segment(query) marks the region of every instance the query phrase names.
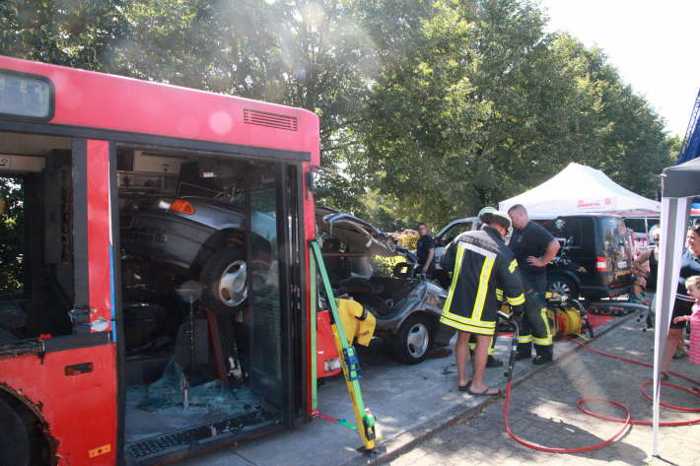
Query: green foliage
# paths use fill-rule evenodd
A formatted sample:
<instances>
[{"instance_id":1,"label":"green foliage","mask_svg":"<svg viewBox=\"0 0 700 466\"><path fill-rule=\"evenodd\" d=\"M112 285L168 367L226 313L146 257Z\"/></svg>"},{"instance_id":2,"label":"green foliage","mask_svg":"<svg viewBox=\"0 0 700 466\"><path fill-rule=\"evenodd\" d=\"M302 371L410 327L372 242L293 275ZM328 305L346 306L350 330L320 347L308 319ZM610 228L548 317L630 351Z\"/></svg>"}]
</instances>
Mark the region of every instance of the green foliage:
<instances>
[{"instance_id":1,"label":"green foliage","mask_svg":"<svg viewBox=\"0 0 700 466\"><path fill-rule=\"evenodd\" d=\"M416 51L383 68L368 108L368 123L364 132L372 185L381 192L390 193L401 199L404 215L439 225L454 217L474 214L478 209L533 187L574 161L601 168L620 183L641 194L654 196L658 183L655 176L670 162L669 146L660 120L643 99L625 85L600 51L587 49L570 36L545 34L542 12L530 2L513 0L465 2L434 2L435 12L421 21L420 36L414 40Z\"/></svg>"},{"instance_id":2,"label":"green foliage","mask_svg":"<svg viewBox=\"0 0 700 466\"><path fill-rule=\"evenodd\" d=\"M363 215L389 230L413 225L419 220L438 226L455 217L463 216L538 184L573 160L599 168L629 189L651 197L656 192L658 172L671 162L680 142L665 135L662 122L644 99L625 84L600 50L587 48L571 36L543 32L546 19L537 3L527 0L6 0L0 3L0 53L304 107L317 113L321 119L323 177L318 190L322 204Z\"/></svg>"},{"instance_id":3,"label":"green foliage","mask_svg":"<svg viewBox=\"0 0 700 466\"><path fill-rule=\"evenodd\" d=\"M2 211L0 211L0 294L14 293L22 289L24 267L22 250L24 231L23 187L18 179L3 177L0 180L0 204L2 204Z\"/></svg>"}]
</instances>

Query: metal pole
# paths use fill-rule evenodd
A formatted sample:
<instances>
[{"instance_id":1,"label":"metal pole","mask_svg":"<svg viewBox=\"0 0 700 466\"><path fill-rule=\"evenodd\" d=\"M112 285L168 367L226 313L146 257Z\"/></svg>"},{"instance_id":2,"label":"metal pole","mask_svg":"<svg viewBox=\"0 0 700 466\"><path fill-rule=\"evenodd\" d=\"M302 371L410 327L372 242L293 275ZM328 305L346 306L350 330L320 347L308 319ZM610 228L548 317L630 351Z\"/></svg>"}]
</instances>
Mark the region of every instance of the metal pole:
<instances>
[{"instance_id":1,"label":"metal pole","mask_svg":"<svg viewBox=\"0 0 700 466\"><path fill-rule=\"evenodd\" d=\"M314 414L318 409L318 401L317 392L318 386L317 381L318 373L317 362L317 307L318 303L317 286L317 274L315 261L312 257L309 264L310 274L310 338L311 342L310 355L311 381L311 401L312 403L311 410Z\"/></svg>"}]
</instances>

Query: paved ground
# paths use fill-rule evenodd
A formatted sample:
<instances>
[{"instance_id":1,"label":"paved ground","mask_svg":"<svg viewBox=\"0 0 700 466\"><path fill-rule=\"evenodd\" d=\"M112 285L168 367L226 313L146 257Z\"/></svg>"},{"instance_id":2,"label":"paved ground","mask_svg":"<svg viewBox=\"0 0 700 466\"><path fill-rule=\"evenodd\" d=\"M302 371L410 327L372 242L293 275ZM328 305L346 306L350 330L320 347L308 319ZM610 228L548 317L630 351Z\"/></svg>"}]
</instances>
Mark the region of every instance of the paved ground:
<instances>
[{"instance_id":1,"label":"paved ground","mask_svg":"<svg viewBox=\"0 0 700 466\"><path fill-rule=\"evenodd\" d=\"M365 402L378 419L378 432L384 444L401 436L406 441L433 428L433 423L477 407L484 401L457 391L455 387L455 366L453 357L430 359L414 366L401 365L388 355L380 343L371 349L358 348L362 367L361 383ZM248 443L185 462L185 466L225 466L248 465L271 466L284 465L314 466L339 465L367 458L356 450L361 444L355 432L341 426L317 419L292 431L273 435ZM333 417L347 419L354 423L352 409L343 380L337 377L319 387L319 408L322 413ZM503 380L503 369L490 369L487 374L488 380L495 384ZM497 353L504 356L507 351L507 342L505 338L498 344ZM517 372L518 376L524 376L532 369L531 365L521 365Z\"/></svg>"},{"instance_id":2,"label":"paved ground","mask_svg":"<svg viewBox=\"0 0 700 466\"><path fill-rule=\"evenodd\" d=\"M574 447L597 442L613 433L618 426L579 413L575 408L576 400L581 397L606 397L619 400L629 406L635 419L651 417L650 403L640 396L639 382L650 375L650 369L627 365L584 351L578 351L561 363L555 364L514 389L511 416L514 431L525 438L545 445ZM635 427L617 444L596 452L574 455L556 455L532 451L514 442L503 433L502 404L500 400L487 407L481 415L438 432L431 438L393 461L393 466L452 465L497 465L502 466L532 464L557 466L563 464L592 465L608 464L619 465L639 465L643 464L692 466L700 464L700 426L665 428L661 429L661 452L663 459L647 459L651 440L651 429L647 427ZM638 323L631 319L593 343L594 347L640 359L650 360L654 334L640 331ZM663 398L681 404L700 407L700 400L689 395L681 395L662 390ZM700 366L691 366L686 359L676 363L676 369L700 380ZM699 415L676 413L662 410L662 420L688 419Z\"/></svg>"},{"instance_id":3,"label":"paved ground","mask_svg":"<svg viewBox=\"0 0 700 466\"><path fill-rule=\"evenodd\" d=\"M360 464L377 461L386 455L407 447L438 429L446 422L476 414L485 401L457 391L455 385L456 370L453 357L429 360L414 366L401 365L389 357L379 347L360 351L363 373L361 381L365 400L377 418L379 434L382 438L375 457L367 457L356 450L360 445L357 434L343 427L318 420L300 426L295 430L273 435L181 463L188 466L283 465L301 465L308 466ZM320 412L338 418L352 419L352 411L342 379L334 379L319 388ZM503 382L503 369L491 369L486 372L489 383L496 384ZM533 371L532 364L520 364L516 369L516 379L527 378ZM555 352L559 355L572 350L574 346L571 342L558 342ZM497 346L497 354L504 358L508 345L507 339L501 339Z\"/></svg>"}]
</instances>

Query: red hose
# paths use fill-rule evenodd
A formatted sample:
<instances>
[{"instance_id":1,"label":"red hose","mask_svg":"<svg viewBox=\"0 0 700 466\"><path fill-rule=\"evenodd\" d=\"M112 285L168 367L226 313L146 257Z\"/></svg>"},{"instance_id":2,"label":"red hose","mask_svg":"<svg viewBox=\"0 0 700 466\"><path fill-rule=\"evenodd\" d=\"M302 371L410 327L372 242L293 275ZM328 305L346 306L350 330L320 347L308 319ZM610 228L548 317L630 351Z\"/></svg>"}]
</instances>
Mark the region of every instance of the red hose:
<instances>
[{"instance_id":1,"label":"red hose","mask_svg":"<svg viewBox=\"0 0 700 466\"><path fill-rule=\"evenodd\" d=\"M570 454L588 452L604 448L615 442L624 436L633 425L643 425L648 426L652 424L651 419L633 419L628 408L620 402L613 400L592 398L588 399L584 398L577 400L577 408L583 413L599 419L622 424L621 428L607 439L597 443L575 448L568 448L550 447L526 440L513 432L510 423L509 413L511 401L512 382L510 379L506 386L503 414L505 429L506 433L515 441L528 448L535 450L549 453ZM584 349L598 355L629 364L650 368L654 366L646 362L617 355L589 347L580 342L576 342ZM618 409L622 412L624 416L614 416L598 413L588 407L592 402L603 403ZM700 424L700 417L684 421L666 421L658 423L662 427L668 427L687 426ZM674 411L693 413L700 413L700 407L689 407L676 405L666 402L661 402L661 406ZM700 398L700 391L668 382L661 382L661 385L696 396ZM671 371L668 374L700 387L700 382L681 374ZM641 384L640 388L643 397L649 400L653 398L644 390L652 384L653 380L647 380Z\"/></svg>"},{"instance_id":2,"label":"red hose","mask_svg":"<svg viewBox=\"0 0 700 466\"><path fill-rule=\"evenodd\" d=\"M519 436L512 431L509 420L509 412L511 397L512 382L510 380L506 386L505 399L503 407L503 414L506 433L515 441L528 448L535 450L549 453L568 454L588 452L604 448L615 442L625 435L631 427L631 415L629 409L621 403L611 400L594 400L602 402L619 409L623 412L625 416L623 425L614 435L607 439L597 443L581 447L570 448L554 447L550 447L529 441ZM578 404L584 400L579 400Z\"/></svg>"}]
</instances>

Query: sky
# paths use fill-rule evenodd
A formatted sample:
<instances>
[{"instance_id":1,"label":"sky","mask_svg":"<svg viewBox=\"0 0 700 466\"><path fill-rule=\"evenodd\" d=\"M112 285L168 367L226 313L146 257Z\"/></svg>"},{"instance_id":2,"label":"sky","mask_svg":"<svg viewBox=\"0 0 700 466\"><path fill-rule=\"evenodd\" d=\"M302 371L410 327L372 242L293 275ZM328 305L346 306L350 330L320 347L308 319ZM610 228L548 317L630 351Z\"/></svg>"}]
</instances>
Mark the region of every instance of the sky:
<instances>
[{"instance_id":1,"label":"sky","mask_svg":"<svg viewBox=\"0 0 700 466\"><path fill-rule=\"evenodd\" d=\"M655 110L665 121L667 130L672 134L684 135L700 85L700 31L696 26L700 20L700 0L667 0L663 1L639 0L540 0L550 19L548 31L567 31L589 46L597 46L605 52L610 61L618 70L624 81L630 84L637 93L645 96Z\"/></svg>"}]
</instances>

